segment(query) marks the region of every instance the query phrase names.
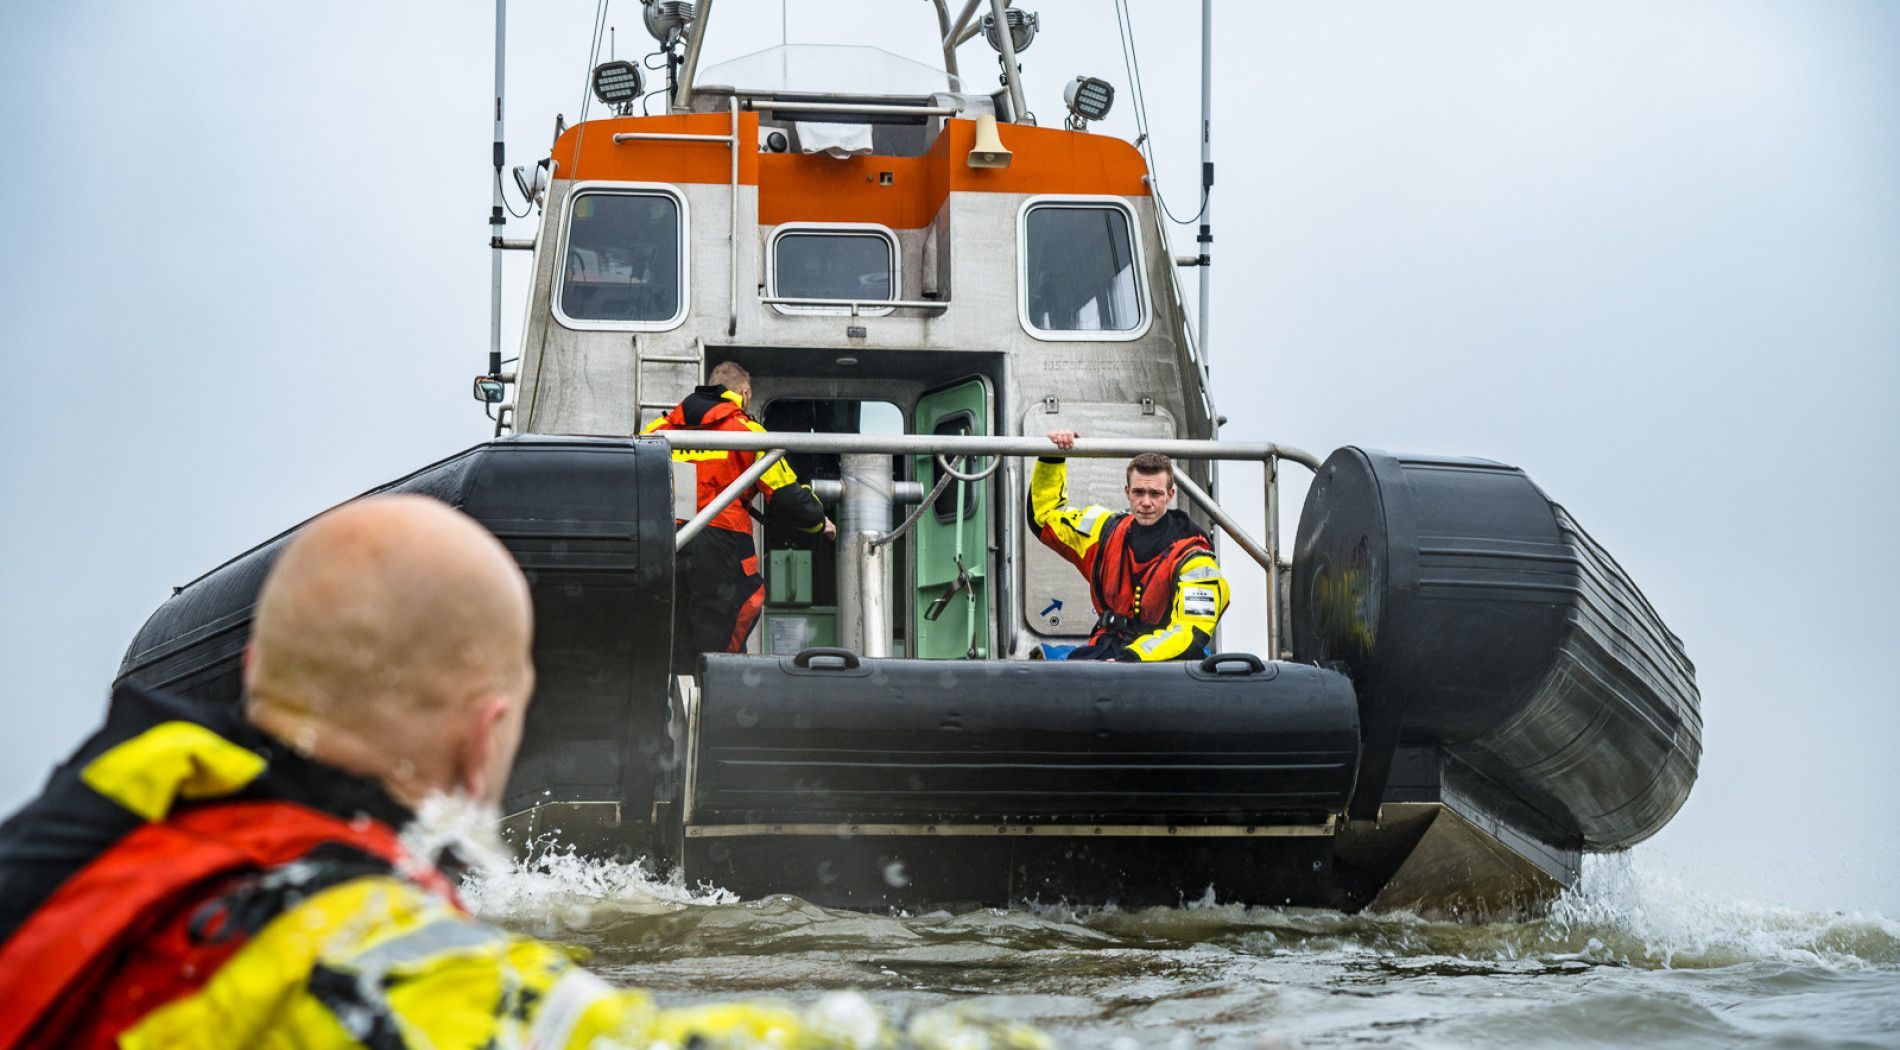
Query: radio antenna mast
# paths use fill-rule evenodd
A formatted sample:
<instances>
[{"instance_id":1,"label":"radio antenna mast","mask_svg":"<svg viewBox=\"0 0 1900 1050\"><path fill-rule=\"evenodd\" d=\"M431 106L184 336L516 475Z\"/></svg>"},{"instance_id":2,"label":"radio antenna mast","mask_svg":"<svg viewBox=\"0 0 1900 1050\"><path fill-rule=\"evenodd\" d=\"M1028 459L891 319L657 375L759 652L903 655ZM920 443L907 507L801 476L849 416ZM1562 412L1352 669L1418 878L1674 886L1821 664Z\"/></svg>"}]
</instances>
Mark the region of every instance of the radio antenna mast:
<instances>
[{"instance_id":1,"label":"radio antenna mast","mask_svg":"<svg viewBox=\"0 0 1900 1050\"><path fill-rule=\"evenodd\" d=\"M1198 320L1199 344L1205 379L1212 379L1205 373L1210 363L1209 313L1211 276L1211 190L1214 180L1214 168L1211 156L1211 40L1211 0L1202 0L1201 71L1201 134L1202 202L1197 239L1199 251Z\"/></svg>"},{"instance_id":2,"label":"radio antenna mast","mask_svg":"<svg viewBox=\"0 0 1900 1050\"><path fill-rule=\"evenodd\" d=\"M505 162L503 108L505 56L505 20L506 0L496 0L493 119L494 123L492 152L494 169L491 212L489 222L491 229L491 276L490 339L488 375L492 378L500 379L502 365L501 342L501 308L503 237L505 222L502 175Z\"/></svg>"}]
</instances>

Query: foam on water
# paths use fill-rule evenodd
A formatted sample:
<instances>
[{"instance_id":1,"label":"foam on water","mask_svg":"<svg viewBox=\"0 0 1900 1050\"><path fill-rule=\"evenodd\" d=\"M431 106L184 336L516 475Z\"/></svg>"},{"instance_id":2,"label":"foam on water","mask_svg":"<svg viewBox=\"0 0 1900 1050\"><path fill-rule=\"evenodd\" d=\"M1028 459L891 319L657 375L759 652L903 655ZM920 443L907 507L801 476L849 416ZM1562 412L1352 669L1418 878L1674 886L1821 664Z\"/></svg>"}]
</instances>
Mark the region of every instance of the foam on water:
<instances>
[{"instance_id":1,"label":"foam on water","mask_svg":"<svg viewBox=\"0 0 1900 1050\"><path fill-rule=\"evenodd\" d=\"M630 916L666 916L688 909L738 904L738 896L709 885L687 886L678 869L664 877L657 876L642 862L627 863L581 857L572 852L541 851L531 860L475 871L462 887L464 902L478 915L543 937L562 938L584 935Z\"/></svg>"},{"instance_id":2,"label":"foam on water","mask_svg":"<svg viewBox=\"0 0 1900 1050\"><path fill-rule=\"evenodd\" d=\"M1361 914L1224 904L1208 893L1174 907L1130 909L1045 902L963 912L865 914L824 908L788 895L751 900L642 867L554 854L473 879L464 893L477 912L520 930L589 947L603 976L649 988L671 1003L764 995L802 1000L852 988L889 1013L952 1007L1029 1020L1058 1035L1060 1046L1163 1046L1187 1030L1199 1045L1259 1047L1264 1035L1309 1045L1364 1041L1446 1046L1648 1042L1645 1033L1689 1045L1722 1046L1759 1039L1824 1043L1843 1038L1885 1046L1900 1029L1900 923L1878 914L1808 912L1733 899L1621 856L1588 859L1582 883L1540 918L1485 924L1440 921L1403 913ZM1600 1010L1615 1012L1620 1027L1602 1025Z\"/></svg>"},{"instance_id":3,"label":"foam on water","mask_svg":"<svg viewBox=\"0 0 1900 1050\"><path fill-rule=\"evenodd\" d=\"M1315 909L1260 907L1221 903L1210 892L1179 907L1124 910L1115 906L1029 903L953 916L946 913L873 915L825 909L787 896L749 902L708 883L688 887L677 870L661 877L643 864L597 860L566 853L542 853L537 859L474 875L463 891L478 914L519 925L581 931L597 919L709 909L734 909L729 919L768 940L797 924L807 936L822 931L840 939L899 944L928 929L936 939L959 937L1015 948L1164 946L1222 942L1250 954L1294 951L1430 956L1489 962L1532 960L1673 969L1707 969L1753 962L1775 962L1853 970L1900 968L1900 922L1875 913L1804 911L1728 897L1650 869L1630 854L1586 857L1583 880L1539 919L1479 924L1427 919L1404 912L1354 915ZM701 921L728 926L728 917L704 916Z\"/></svg>"},{"instance_id":4,"label":"foam on water","mask_svg":"<svg viewBox=\"0 0 1900 1050\"><path fill-rule=\"evenodd\" d=\"M1707 888L1691 887L1673 874L1651 870L1631 853L1587 857L1581 886L1557 900L1543 926L1545 942L1568 946L1587 956L1642 966L1710 968L1749 962L1777 962L1845 968L1889 968L1900 966L1900 922L1875 913L1804 911L1723 896Z\"/></svg>"}]
</instances>

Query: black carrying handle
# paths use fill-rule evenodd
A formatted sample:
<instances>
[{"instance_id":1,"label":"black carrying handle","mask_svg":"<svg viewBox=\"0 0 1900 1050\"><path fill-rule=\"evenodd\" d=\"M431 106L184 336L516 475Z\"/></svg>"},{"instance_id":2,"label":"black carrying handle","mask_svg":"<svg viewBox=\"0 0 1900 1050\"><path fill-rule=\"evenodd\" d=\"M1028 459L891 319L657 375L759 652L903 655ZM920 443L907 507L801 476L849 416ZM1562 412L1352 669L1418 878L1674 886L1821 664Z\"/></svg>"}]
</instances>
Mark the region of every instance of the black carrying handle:
<instances>
[{"instance_id":1,"label":"black carrying handle","mask_svg":"<svg viewBox=\"0 0 1900 1050\"><path fill-rule=\"evenodd\" d=\"M848 670L855 669L860 666L860 656L849 649L834 647L814 647L802 650L792 658L793 666L801 669L814 670L823 670L832 668L813 668L813 660L826 658L835 658L842 662L838 669Z\"/></svg>"},{"instance_id":2,"label":"black carrying handle","mask_svg":"<svg viewBox=\"0 0 1900 1050\"><path fill-rule=\"evenodd\" d=\"M1215 653L1201 661L1199 668L1202 672L1213 675L1257 674L1266 671L1266 665L1256 654L1240 652ZM1224 666L1230 666L1236 663L1244 663L1247 669L1243 672L1231 670L1220 670Z\"/></svg>"}]
</instances>

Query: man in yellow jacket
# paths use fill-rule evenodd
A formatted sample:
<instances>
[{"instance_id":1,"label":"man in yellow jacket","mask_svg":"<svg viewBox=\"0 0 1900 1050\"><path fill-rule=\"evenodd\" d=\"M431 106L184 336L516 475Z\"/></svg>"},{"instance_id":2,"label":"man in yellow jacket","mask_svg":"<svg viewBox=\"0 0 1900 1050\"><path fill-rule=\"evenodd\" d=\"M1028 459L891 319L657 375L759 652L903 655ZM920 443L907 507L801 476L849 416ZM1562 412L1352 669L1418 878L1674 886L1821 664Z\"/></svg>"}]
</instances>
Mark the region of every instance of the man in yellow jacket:
<instances>
[{"instance_id":1,"label":"man in yellow jacket","mask_svg":"<svg viewBox=\"0 0 1900 1050\"><path fill-rule=\"evenodd\" d=\"M0 827L0 1048L425 1048L830 1047L899 1045L900 1034L865 1010L738 1003L663 1010L645 992L611 987L555 946L481 923L462 908L452 876L459 865L434 835L459 826L461 846L493 851L493 811L512 764L533 684L530 592L510 553L472 519L423 496L374 496L316 518L285 546L261 589L244 666L245 706L216 705L127 686L114 696L105 726L54 773L42 795ZM1007 1028L975 1033L975 1046L1047 1046L1038 1034Z\"/></svg>"},{"instance_id":2,"label":"man in yellow jacket","mask_svg":"<svg viewBox=\"0 0 1900 1050\"><path fill-rule=\"evenodd\" d=\"M1172 460L1153 452L1133 458L1124 472L1128 511L1116 513L1100 506L1071 507L1066 490L1066 459L1041 456L1032 470L1029 515L1041 541L1078 568L1088 580L1098 620L1087 642L1073 650L1067 658L1148 662L1207 657L1214 630L1229 601L1229 590L1216 562L1209 536L1181 511L1169 507L1175 496ZM1078 435L1066 428L1047 435L1058 449L1071 450Z\"/></svg>"}]
</instances>

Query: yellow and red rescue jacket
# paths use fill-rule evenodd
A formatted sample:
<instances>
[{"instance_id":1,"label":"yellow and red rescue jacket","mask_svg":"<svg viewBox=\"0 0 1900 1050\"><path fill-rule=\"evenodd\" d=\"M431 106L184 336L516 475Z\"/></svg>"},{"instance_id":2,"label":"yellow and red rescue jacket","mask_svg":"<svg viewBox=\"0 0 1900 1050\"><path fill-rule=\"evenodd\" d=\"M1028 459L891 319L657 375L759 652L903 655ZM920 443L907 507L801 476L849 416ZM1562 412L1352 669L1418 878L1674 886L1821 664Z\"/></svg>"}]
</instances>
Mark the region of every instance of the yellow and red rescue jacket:
<instances>
[{"instance_id":1,"label":"yellow and red rescue jacket","mask_svg":"<svg viewBox=\"0 0 1900 1050\"><path fill-rule=\"evenodd\" d=\"M237 1050L261 1047L469 1050L500 1045L572 1050L603 1046L780 1045L819 1048L892 1045L897 1034L877 1019L851 1036L825 1020L821 1004L803 1013L769 1003L720 1003L661 1010L644 991L611 987L576 964L565 950L479 922L462 909L444 873L406 853L394 830L408 814L375 784L306 758L248 725L237 711L128 687L115 694L105 727L55 772L42 795L0 826L0 1048ZM998 1046L1048 1047L1039 1034L1012 1028Z\"/></svg>"},{"instance_id":2,"label":"yellow and red rescue jacket","mask_svg":"<svg viewBox=\"0 0 1900 1050\"><path fill-rule=\"evenodd\" d=\"M809 533L822 529L825 516L822 505L807 485L802 484L783 459L764 472L751 491L742 495L711 520L710 526L750 536L752 527L746 507L755 494L766 497L770 511L787 523ZM700 430L765 433L765 428L745 414L739 394L719 385L701 386L666 414L646 425L643 434L667 430ZM704 508L754 463L760 453L749 451L675 449L673 459L696 465L696 506Z\"/></svg>"},{"instance_id":3,"label":"yellow and red rescue jacket","mask_svg":"<svg viewBox=\"0 0 1900 1050\"><path fill-rule=\"evenodd\" d=\"M1101 655L1147 662L1205 657L1218 620L1229 603L1229 589L1215 561L1208 535L1178 510L1172 510L1138 537L1134 515L1094 505L1079 508L1068 505L1065 460L1043 458L1036 462L1030 482L1030 517L1042 542L1078 568L1090 582L1091 598L1100 617L1087 645Z\"/></svg>"}]
</instances>

